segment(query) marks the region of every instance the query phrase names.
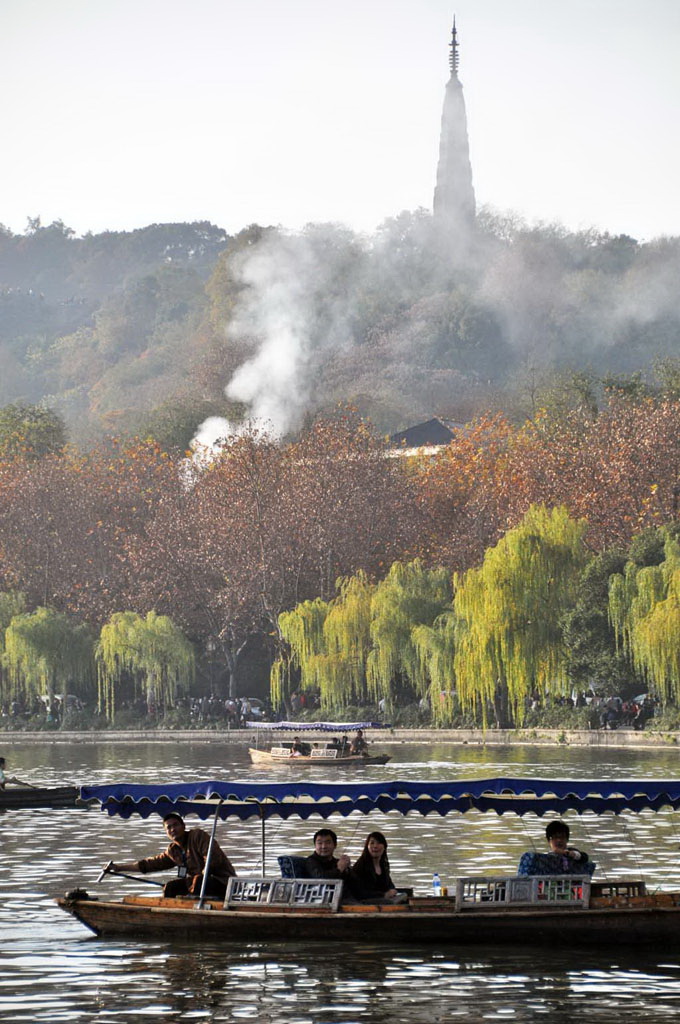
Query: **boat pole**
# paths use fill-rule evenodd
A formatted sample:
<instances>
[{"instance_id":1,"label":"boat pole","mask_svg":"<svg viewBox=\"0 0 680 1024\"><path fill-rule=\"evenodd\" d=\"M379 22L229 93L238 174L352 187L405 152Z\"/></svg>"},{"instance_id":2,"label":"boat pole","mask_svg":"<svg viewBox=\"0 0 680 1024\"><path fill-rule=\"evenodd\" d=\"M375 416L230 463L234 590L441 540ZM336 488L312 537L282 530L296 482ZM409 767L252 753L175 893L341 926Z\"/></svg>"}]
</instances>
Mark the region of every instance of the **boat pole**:
<instances>
[{"instance_id":1,"label":"boat pole","mask_svg":"<svg viewBox=\"0 0 680 1024\"><path fill-rule=\"evenodd\" d=\"M265 818L262 804L258 804L258 809L261 820L261 851L262 873L262 877L266 877L265 863L266 849L266 841L265 836L266 832L265 825Z\"/></svg>"},{"instance_id":2,"label":"boat pole","mask_svg":"<svg viewBox=\"0 0 680 1024\"><path fill-rule=\"evenodd\" d=\"M215 809L214 819L203 871L203 877L199 899L194 909L198 910L202 909L205 898L205 893L207 888L209 876L209 871L213 847L214 846L216 829L219 818L219 811L224 801L221 797Z\"/></svg>"},{"instance_id":3,"label":"boat pole","mask_svg":"<svg viewBox=\"0 0 680 1024\"><path fill-rule=\"evenodd\" d=\"M96 880L97 883L101 883L105 876L110 874L119 877L123 877L134 881L161 887L163 887L164 883L138 876L115 870L112 867L113 861L109 861L107 865L102 870Z\"/></svg>"}]
</instances>

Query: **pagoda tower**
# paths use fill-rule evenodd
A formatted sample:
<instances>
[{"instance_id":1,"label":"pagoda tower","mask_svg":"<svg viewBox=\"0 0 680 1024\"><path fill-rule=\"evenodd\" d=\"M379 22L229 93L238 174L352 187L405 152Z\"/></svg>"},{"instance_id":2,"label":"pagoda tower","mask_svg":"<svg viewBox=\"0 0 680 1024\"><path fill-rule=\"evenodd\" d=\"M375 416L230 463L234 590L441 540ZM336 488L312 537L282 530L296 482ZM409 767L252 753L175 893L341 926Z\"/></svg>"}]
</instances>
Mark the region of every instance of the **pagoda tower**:
<instances>
[{"instance_id":1,"label":"pagoda tower","mask_svg":"<svg viewBox=\"0 0 680 1024\"><path fill-rule=\"evenodd\" d=\"M462 85L458 76L459 57L456 25L454 16L449 62L450 77L446 87L442 114L439 157L433 205L434 220L440 227L453 236L468 235L473 225L475 217L475 199L472 181L472 170L470 161L466 113Z\"/></svg>"}]
</instances>

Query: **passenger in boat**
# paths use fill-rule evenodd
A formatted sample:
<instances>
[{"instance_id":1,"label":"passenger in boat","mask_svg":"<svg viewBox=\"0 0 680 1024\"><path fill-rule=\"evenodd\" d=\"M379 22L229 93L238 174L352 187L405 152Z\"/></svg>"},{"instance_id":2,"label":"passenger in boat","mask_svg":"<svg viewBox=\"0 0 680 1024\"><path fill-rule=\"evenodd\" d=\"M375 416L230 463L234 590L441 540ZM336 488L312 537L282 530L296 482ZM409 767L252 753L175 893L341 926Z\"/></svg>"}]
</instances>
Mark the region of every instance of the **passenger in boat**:
<instances>
[{"instance_id":1,"label":"passenger in boat","mask_svg":"<svg viewBox=\"0 0 680 1024\"><path fill-rule=\"evenodd\" d=\"M368 756L368 744L364 737L362 729L358 729L350 745L350 754L357 756Z\"/></svg>"},{"instance_id":2,"label":"passenger in boat","mask_svg":"<svg viewBox=\"0 0 680 1024\"><path fill-rule=\"evenodd\" d=\"M19 786L28 786L31 785L13 776L7 776L5 773L6 760L4 757L0 757L0 789L5 789L7 784L7 783ZM32 789L37 787L31 786Z\"/></svg>"},{"instance_id":3,"label":"passenger in boat","mask_svg":"<svg viewBox=\"0 0 680 1024\"><path fill-rule=\"evenodd\" d=\"M311 749L309 744L303 741L297 736L295 736L292 744L290 756L309 756L311 752Z\"/></svg>"},{"instance_id":4,"label":"passenger in boat","mask_svg":"<svg viewBox=\"0 0 680 1024\"><path fill-rule=\"evenodd\" d=\"M398 893L390 876L390 867L387 855L387 840L381 832L375 831L368 835L362 852L350 871L350 883L353 894L361 901L374 903L383 902L394 903L406 901L406 895Z\"/></svg>"},{"instance_id":5,"label":"passenger in boat","mask_svg":"<svg viewBox=\"0 0 680 1024\"><path fill-rule=\"evenodd\" d=\"M338 858L333 855L337 846L337 834L329 828L322 828L315 833L313 839L315 851L304 860L308 877L312 878L333 879L343 879L348 881L351 864L350 859L345 853Z\"/></svg>"},{"instance_id":6,"label":"passenger in boat","mask_svg":"<svg viewBox=\"0 0 680 1024\"><path fill-rule=\"evenodd\" d=\"M546 855L530 851L522 855L518 869L518 875L593 874L596 866L589 858L587 853L568 845L570 830L565 821L554 820L546 827L546 836L551 852Z\"/></svg>"},{"instance_id":7,"label":"passenger in boat","mask_svg":"<svg viewBox=\"0 0 680 1024\"><path fill-rule=\"evenodd\" d=\"M113 873L129 871L147 873L177 868L177 877L166 883L163 889L163 896L200 895L210 837L208 833L199 828L187 829L183 819L177 812L171 812L162 820L170 842L166 850L159 855L132 862L109 863L108 870ZM205 895L215 898L224 898L229 878L236 875L236 871L228 858L217 842L213 841L210 863L210 873Z\"/></svg>"}]
</instances>

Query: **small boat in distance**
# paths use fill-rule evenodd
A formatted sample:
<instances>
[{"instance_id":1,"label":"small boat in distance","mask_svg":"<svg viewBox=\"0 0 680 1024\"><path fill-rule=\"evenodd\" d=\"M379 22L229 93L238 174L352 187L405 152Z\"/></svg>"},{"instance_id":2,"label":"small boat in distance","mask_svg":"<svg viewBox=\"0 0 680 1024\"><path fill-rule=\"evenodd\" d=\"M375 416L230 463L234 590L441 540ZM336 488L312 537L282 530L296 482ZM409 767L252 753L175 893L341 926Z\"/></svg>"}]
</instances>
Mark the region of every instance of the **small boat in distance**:
<instances>
[{"instance_id":1,"label":"small boat in distance","mask_svg":"<svg viewBox=\"0 0 680 1024\"><path fill-rule=\"evenodd\" d=\"M292 741L278 746L272 746L268 751L249 747L249 753L252 764L259 767L284 764L294 767L304 767L313 765L338 766L351 764L360 765L385 765L390 759L390 755L380 754L375 755L367 754L351 754L329 744L317 743L311 746L309 753L295 752Z\"/></svg>"},{"instance_id":2,"label":"small boat in distance","mask_svg":"<svg viewBox=\"0 0 680 1024\"><path fill-rule=\"evenodd\" d=\"M248 728L291 731L295 733L292 740L279 742L268 749L249 748L249 756L254 766L263 767L282 764L297 767L305 767L315 765L331 766L350 765L385 765L391 758L385 754L371 754L362 730L390 727L380 723L367 722L353 723L335 723L327 722L311 723L281 722L268 724L248 722ZM337 734L329 741L308 741L300 739L298 732L330 732ZM355 730L355 736L351 741L348 734Z\"/></svg>"},{"instance_id":3,"label":"small boat in distance","mask_svg":"<svg viewBox=\"0 0 680 1024\"><path fill-rule=\"evenodd\" d=\"M0 791L0 811L7 810L19 810L33 808L61 808L83 806L79 800L79 789L74 786L46 787L27 786L8 786Z\"/></svg>"}]
</instances>

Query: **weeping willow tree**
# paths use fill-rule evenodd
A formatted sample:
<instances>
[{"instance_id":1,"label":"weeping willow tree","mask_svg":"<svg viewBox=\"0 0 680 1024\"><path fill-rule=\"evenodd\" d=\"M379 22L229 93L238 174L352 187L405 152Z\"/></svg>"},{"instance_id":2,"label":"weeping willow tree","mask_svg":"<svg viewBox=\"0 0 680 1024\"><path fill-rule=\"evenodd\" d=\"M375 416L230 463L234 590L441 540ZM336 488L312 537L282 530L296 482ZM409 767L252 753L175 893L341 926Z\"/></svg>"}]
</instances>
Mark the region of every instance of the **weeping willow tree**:
<instances>
[{"instance_id":1,"label":"weeping willow tree","mask_svg":"<svg viewBox=\"0 0 680 1024\"><path fill-rule=\"evenodd\" d=\"M282 701L290 691L292 669L299 673L300 688L319 690L321 707L332 709L385 697L391 701L398 683L407 681L423 692L425 686L422 665L412 638L413 627L424 623L429 625L450 602L452 584L447 570L427 570L416 560L408 564L394 563L384 581L373 585L362 571L336 582L338 595L328 603L319 599L304 602L279 617L279 628L290 649L289 655L274 664L271 679L272 700Z\"/></svg>"},{"instance_id":2,"label":"weeping willow tree","mask_svg":"<svg viewBox=\"0 0 680 1024\"><path fill-rule=\"evenodd\" d=\"M447 569L425 569L419 559L409 563L395 562L384 580L377 585L371 604L370 632L372 647L367 659L367 683L369 692L373 697L393 700L398 684L410 683L418 693L425 694L430 686L425 662L414 639L414 631L419 626L430 626L451 603L451 577Z\"/></svg>"},{"instance_id":3,"label":"weeping willow tree","mask_svg":"<svg viewBox=\"0 0 680 1024\"><path fill-rule=\"evenodd\" d=\"M5 668L5 633L12 619L26 610L26 600L24 594L16 591L8 591L0 593L0 700L7 700L11 699L9 680L6 681Z\"/></svg>"},{"instance_id":4,"label":"weeping willow tree","mask_svg":"<svg viewBox=\"0 0 680 1024\"><path fill-rule=\"evenodd\" d=\"M567 655L562 638L560 618L573 602L580 572L587 558L583 543L585 522L572 520L563 506L549 510L542 506L532 506L521 523L506 534L496 546L486 552L482 566L454 578L455 648L454 663L458 696L462 707L480 713L485 728L488 722L488 710L493 705L498 724L521 723L529 696L565 693L567 689Z\"/></svg>"},{"instance_id":5,"label":"weeping willow tree","mask_svg":"<svg viewBox=\"0 0 680 1024\"><path fill-rule=\"evenodd\" d=\"M370 645L370 620L371 598L376 588L360 570L356 575L336 580L337 597L327 603L319 599L303 602L290 612L283 613L279 619L280 630L289 647L289 655L275 663L272 672L272 698L276 703L287 697L291 687L291 669L299 673L299 686L305 690L318 690L322 708L332 709L363 701L366 697L366 661Z\"/></svg>"},{"instance_id":6,"label":"weeping willow tree","mask_svg":"<svg viewBox=\"0 0 680 1024\"><path fill-rule=\"evenodd\" d=\"M115 714L116 692L123 678L130 677L137 692L143 692L148 703L171 703L180 684L190 685L195 676L195 654L193 646L170 618L150 611L145 618L133 612L115 613L103 627L95 651L99 696L99 709L111 720Z\"/></svg>"},{"instance_id":7,"label":"weeping willow tree","mask_svg":"<svg viewBox=\"0 0 680 1024\"><path fill-rule=\"evenodd\" d=\"M617 644L622 645L634 668L665 701L680 702L680 543L672 536L667 534L664 546L664 560L658 565L642 567L632 561L627 563L622 574L612 575L609 588L609 615L616 634Z\"/></svg>"},{"instance_id":8,"label":"weeping willow tree","mask_svg":"<svg viewBox=\"0 0 680 1024\"><path fill-rule=\"evenodd\" d=\"M87 627L50 608L42 607L31 613L21 613L12 618L5 632L5 647L3 658L11 696L19 698L35 695L47 695L50 700L58 693L72 692L81 697L88 696L93 686L93 639Z\"/></svg>"},{"instance_id":9,"label":"weeping willow tree","mask_svg":"<svg viewBox=\"0 0 680 1024\"><path fill-rule=\"evenodd\" d=\"M450 609L437 616L432 626L424 625L416 626L412 632L412 638L421 666L420 680L429 679L429 696L433 720L436 725L444 725L452 720L455 685L455 615Z\"/></svg>"},{"instance_id":10,"label":"weeping willow tree","mask_svg":"<svg viewBox=\"0 0 680 1024\"><path fill-rule=\"evenodd\" d=\"M271 698L275 706L286 702L291 692L293 673L299 671L299 686L305 690L316 689L319 685L318 669L320 660L325 654L323 627L328 611L328 603L318 598L300 603L294 609L280 614L278 621L281 636L288 646L288 651L273 663L270 679Z\"/></svg>"},{"instance_id":11,"label":"weeping willow tree","mask_svg":"<svg viewBox=\"0 0 680 1024\"><path fill-rule=\"evenodd\" d=\"M370 626L372 601L376 588L362 570L355 575L337 580L339 594L331 603L323 628L325 645L325 658L321 667L323 673L321 696L322 702L331 707L364 702L367 696L366 677L366 665L371 643Z\"/></svg>"}]
</instances>

